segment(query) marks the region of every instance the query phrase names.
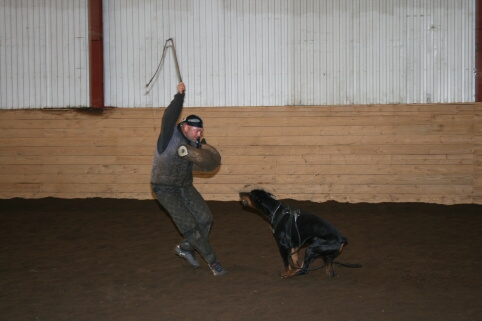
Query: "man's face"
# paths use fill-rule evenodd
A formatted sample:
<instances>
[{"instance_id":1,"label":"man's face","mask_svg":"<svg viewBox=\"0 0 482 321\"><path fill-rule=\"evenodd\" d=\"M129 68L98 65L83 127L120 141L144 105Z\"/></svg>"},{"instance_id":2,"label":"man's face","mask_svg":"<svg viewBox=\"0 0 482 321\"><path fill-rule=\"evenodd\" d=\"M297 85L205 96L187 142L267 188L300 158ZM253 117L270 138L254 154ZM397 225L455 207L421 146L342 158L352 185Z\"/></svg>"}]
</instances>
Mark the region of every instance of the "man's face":
<instances>
[{"instance_id":1,"label":"man's face","mask_svg":"<svg viewBox=\"0 0 482 321\"><path fill-rule=\"evenodd\" d=\"M182 127L183 133L187 139L193 142L197 142L196 141L201 135L203 131L203 128L195 127L184 124Z\"/></svg>"}]
</instances>

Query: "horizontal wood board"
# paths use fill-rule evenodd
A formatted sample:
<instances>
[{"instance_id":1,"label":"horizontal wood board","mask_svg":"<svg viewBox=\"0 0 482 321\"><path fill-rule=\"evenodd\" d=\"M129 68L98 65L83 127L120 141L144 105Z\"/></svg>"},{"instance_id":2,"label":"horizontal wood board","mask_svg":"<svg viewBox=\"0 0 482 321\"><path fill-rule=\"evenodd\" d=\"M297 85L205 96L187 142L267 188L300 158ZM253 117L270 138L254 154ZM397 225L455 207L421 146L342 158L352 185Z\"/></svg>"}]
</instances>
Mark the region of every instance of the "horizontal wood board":
<instances>
[{"instance_id":1,"label":"horizontal wood board","mask_svg":"<svg viewBox=\"0 0 482 321\"><path fill-rule=\"evenodd\" d=\"M222 156L222 164L215 173L196 174L195 185L207 200L238 200L238 192L260 187L272 192L276 197L316 201L335 200L341 202L423 202L447 204L468 203L482 204L482 104L463 104L391 105L249 107L203 108L185 108L183 116L194 113L202 117L205 125L204 135L208 142L219 150ZM121 198L150 199L154 197L150 189L149 180L153 150L164 108L108 108L99 110L72 109L16 110L0 110L0 198L38 198L47 197L70 198Z\"/></svg>"}]
</instances>

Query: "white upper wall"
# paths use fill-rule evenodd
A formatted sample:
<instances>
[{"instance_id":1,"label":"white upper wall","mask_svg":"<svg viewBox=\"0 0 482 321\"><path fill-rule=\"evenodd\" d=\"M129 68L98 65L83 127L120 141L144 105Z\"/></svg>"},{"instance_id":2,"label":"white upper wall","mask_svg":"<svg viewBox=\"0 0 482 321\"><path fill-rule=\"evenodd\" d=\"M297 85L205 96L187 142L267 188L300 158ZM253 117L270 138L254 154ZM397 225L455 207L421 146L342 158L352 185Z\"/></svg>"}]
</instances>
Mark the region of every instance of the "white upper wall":
<instances>
[{"instance_id":1,"label":"white upper wall","mask_svg":"<svg viewBox=\"0 0 482 321\"><path fill-rule=\"evenodd\" d=\"M135 0L104 0L105 105L119 107L164 107L171 101L177 82L172 54L169 50L158 76L148 89L144 87L157 69L167 38L174 38L182 78L187 87L186 106L246 106L440 103L473 102L475 95L475 0L337 0ZM35 0L0 0L0 108L26 108L84 106L89 105L87 19L87 1Z\"/></svg>"},{"instance_id":2,"label":"white upper wall","mask_svg":"<svg viewBox=\"0 0 482 321\"><path fill-rule=\"evenodd\" d=\"M66 1L60 0L0 0L0 109L87 106L89 102L89 83L87 4L87 0Z\"/></svg>"}]
</instances>

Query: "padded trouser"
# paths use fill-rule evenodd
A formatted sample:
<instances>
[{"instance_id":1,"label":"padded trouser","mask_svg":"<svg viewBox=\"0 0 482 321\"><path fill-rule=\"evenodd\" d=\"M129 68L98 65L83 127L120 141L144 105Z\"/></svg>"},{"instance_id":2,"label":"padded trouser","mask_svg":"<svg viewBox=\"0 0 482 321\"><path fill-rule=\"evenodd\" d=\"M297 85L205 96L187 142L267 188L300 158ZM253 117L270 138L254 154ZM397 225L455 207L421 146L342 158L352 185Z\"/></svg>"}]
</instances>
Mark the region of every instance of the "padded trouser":
<instances>
[{"instance_id":1,"label":"padded trouser","mask_svg":"<svg viewBox=\"0 0 482 321\"><path fill-rule=\"evenodd\" d=\"M192 186L180 188L152 184L152 189L161 205L168 211L176 226L185 239L181 243L181 249L191 251L196 249L206 262L211 263L216 260L215 254L212 249L208 241L208 238L212 222L212 215L210 210L206 203L198 191Z\"/></svg>"}]
</instances>

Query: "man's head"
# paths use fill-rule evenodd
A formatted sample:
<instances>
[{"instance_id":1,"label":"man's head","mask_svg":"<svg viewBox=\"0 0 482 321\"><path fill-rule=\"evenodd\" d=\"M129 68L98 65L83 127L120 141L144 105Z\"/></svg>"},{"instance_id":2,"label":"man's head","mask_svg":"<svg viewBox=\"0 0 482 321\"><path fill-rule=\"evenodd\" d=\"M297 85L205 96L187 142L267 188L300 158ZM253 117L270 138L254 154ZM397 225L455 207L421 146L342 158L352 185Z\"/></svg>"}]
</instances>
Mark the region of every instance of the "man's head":
<instances>
[{"instance_id":1,"label":"man's head","mask_svg":"<svg viewBox=\"0 0 482 321\"><path fill-rule=\"evenodd\" d=\"M201 118L196 115L189 115L189 116L182 120L181 123L181 129L185 137L189 140L193 142L196 142L200 137L203 130L203 123Z\"/></svg>"}]
</instances>

